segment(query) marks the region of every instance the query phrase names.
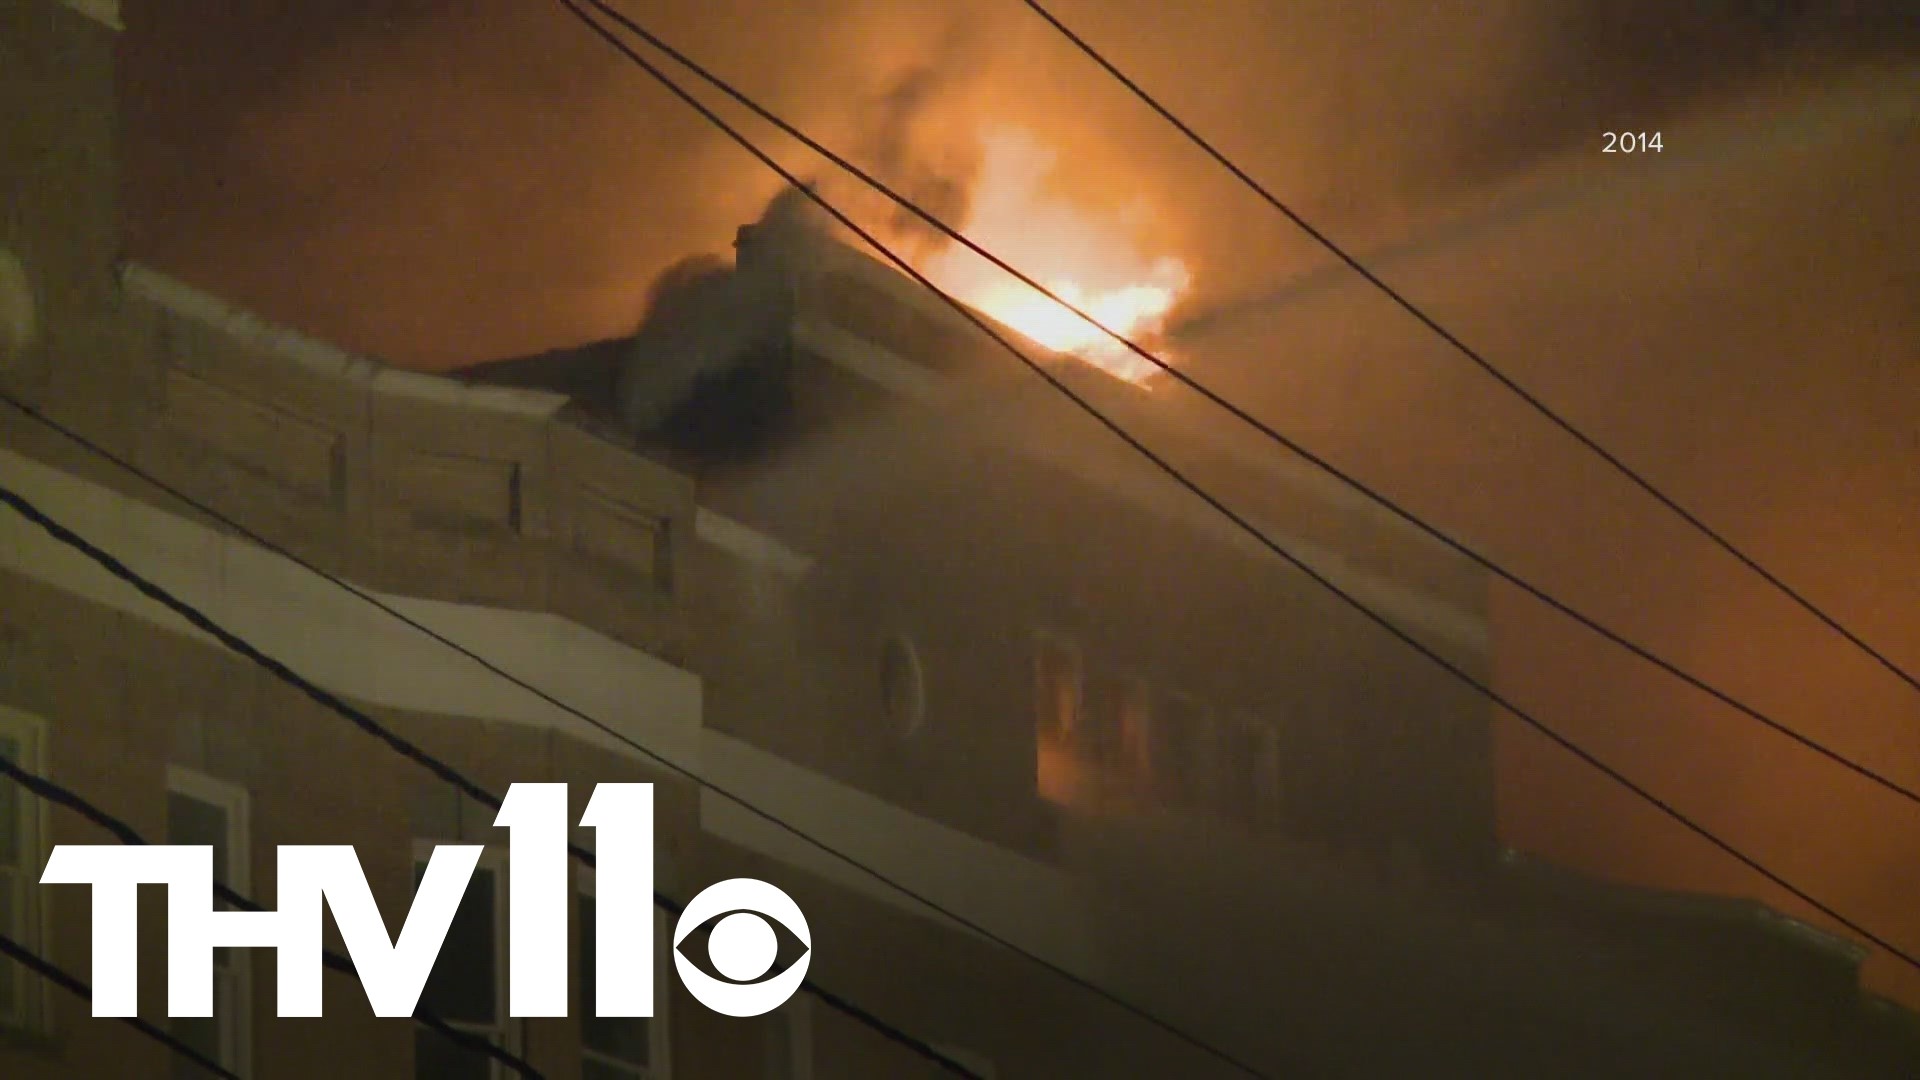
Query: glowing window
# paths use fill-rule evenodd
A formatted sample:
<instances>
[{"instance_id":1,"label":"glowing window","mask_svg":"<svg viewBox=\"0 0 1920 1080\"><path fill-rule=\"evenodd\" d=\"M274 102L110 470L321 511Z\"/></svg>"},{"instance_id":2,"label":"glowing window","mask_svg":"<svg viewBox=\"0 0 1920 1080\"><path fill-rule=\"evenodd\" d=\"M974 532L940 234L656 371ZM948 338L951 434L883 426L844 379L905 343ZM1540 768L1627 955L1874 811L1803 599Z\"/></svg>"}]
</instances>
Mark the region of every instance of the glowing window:
<instances>
[{"instance_id":1,"label":"glowing window","mask_svg":"<svg viewBox=\"0 0 1920 1080\"><path fill-rule=\"evenodd\" d=\"M1070 742L1078 736L1084 703L1084 671L1080 652L1072 643L1053 635L1043 635L1037 643L1035 658L1035 689L1036 731L1042 740L1063 744Z\"/></svg>"}]
</instances>

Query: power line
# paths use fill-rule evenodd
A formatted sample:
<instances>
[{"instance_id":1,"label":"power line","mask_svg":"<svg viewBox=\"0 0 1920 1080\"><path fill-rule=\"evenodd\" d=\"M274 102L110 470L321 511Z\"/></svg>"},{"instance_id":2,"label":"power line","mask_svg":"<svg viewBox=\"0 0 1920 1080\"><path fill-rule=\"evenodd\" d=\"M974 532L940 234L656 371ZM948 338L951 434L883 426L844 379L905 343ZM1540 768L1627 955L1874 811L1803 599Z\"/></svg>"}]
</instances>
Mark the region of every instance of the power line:
<instances>
[{"instance_id":1,"label":"power line","mask_svg":"<svg viewBox=\"0 0 1920 1080\"><path fill-rule=\"evenodd\" d=\"M975 254L1103 332L1108 337L1245 424L1441 544L1616 645L1749 718L1920 807L1920 792L1892 777L1842 753L1772 717L1566 603L1342 469L1100 320L969 238L910 199L763 106L602 0L588 0L592 5L711 86Z\"/></svg>"},{"instance_id":2,"label":"power line","mask_svg":"<svg viewBox=\"0 0 1920 1080\"><path fill-rule=\"evenodd\" d=\"M4 932L0 932L0 954L18 962L49 982L84 1000L92 1001L92 988L82 980L53 964ZM240 1080L237 1075L160 1027L136 1016L117 1018L149 1038L161 1044L178 1056L191 1062L222 1080Z\"/></svg>"},{"instance_id":3,"label":"power line","mask_svg":"<svg viewBox=\"0 0 1920 1080\"><path fill-rule=\"evenodd\" d=\"M150 842L128 823L109 814L76 792L19 766L0 755L0 774L18 783L43 801L69 809L97 825L127 846L149 846ZM523 1059L479 1035L453 1027L431 1010L421 1008L411 1017L418 1023L468 1050L486 1055L528 1080L544 1080L543 1074ZM219 899L240 910L258 912L266 910L260 904L216 880L213 890ZM351 960L325 949L321 958L326 966L347 974L357 974Z\"/></svg>"},{"instance_id":4,"label":"power line","mask_svg":"<svg viewBox=\"0 0 1920 1080\"><path fill-rule=\"evenodd\" d=\"M1920 691L1920 681L1749 555L1621 459L1440 324L1246 172L1036 0L1020 0L1143 103L1284 217L1468 360L1675 515L1916 691Z\"/></svg>"},{"instance_id":5,"label":"power line","mask_svg":"<svg viewBox=\"0 0 1920 1080\"><path fill-rule=\"evenodd\" d=\"M522 682L510 675L494 667L489 663L483 659L474 655L463 648L452 642L448 641L448 640L427 628L417 623L413 623L412 620L406 619L406 617L398 613L386 608L377 601L363 595L363 599L367 599L369 602L373 603L377 606L381 607L389 612L389 614L393 614L400 618L404 621L408 622L415 627L424 631L440 640L443 643L448 645L463 653L473 659L487 666L497 674L499 674L520 685L524 688L531 690L536 693L540 693L537 689L533 688ZM1821 907L1818 902L1813 900L1811 897L1807 897L1803 894L1800 894L1789 885L1783 881L1779 881L1778 879L1773 879L1779 884L1786 888L1790 891L1793 891L1803 899L1812 904L1816 907ZM1234 519L1237 524L1253 533L1256 537L1261 539L1264 541L1265 538L1249 525L1239 519L1230 513L1229 512L1229 517ZM646 751L642 748L636 746L635 749L641 749L643 753L647 753L651 756L655 756L655 760L660 760L664 764L671 768L684 773L685 771L681 769L677 766L675 766L668 762L665 762L664 759L659 759L656 755L652 755L651 752ZM1828 912L1829 915L1842 923L1851 927L1853 925L1843 918L1836 913ZM997 334L996 334L989 328L982 326L982 328L988 332L990 336L994 336L996 340L1000 340L1003 345L1009 344L1002 339L999 339ZM1200 491L1196 488L1192 488L1195 492L1197 494L1211 503L1213 501L1211 497ZM540 695L550 703L558 705L563 708L567 708L567 707L549 697L543 694ZM1859 932L1873 940L1877 942L1880 940L1869 933L1865 931L1858 928L1854 928ZM790 183L794 183L798 186L797 180L783 170L779 170L782 172L782 175L787 177ZM407 753L410 757L415 755L408 752L403 743L399 745L396 745L396 749L398 749L403 753ZM336 581L335 583L340 585L345 588L356 593L356 595L361 595L349 585L347 585L343 582ZM822 205L825 206L828 211L835 214L836 217L840 216L832 207L822 202ZM1757 864L1752 864L1757 871L1758 869L1761 873L1766 874L1771 878L1771 875L1767 873L1764 868L1757 866ZM769 820L775 821L775 823L792 830L792 826L787 826L784 822L780 822L775 819L769 818ZM1518 714L1516 709L1516 715L1521 715L1523 719L1527 719L1529 723L1533 723L1536 727L1540 726L1535 722L1530 719L1532 718L1525 717L1524 714ZM569 8L573 10L575 14L585 19L584 14L580 12L576 9L573 9L571 4L568 4ZM1302 569L1307 571L1311 576L1315 576L1316 580L1320 580L1317 575L1314 575L1311 570L1303 566L1301 566ZM915 897L916 899L920 899L922 903L929 903L929 906L933 906L937 910L939 910L937 905L931 905L930 902L924 900L924 898ZM1511 710L1514 708L1497 698L1495 700ZM479 801L486 803L491 802L490 797L480 797ZM231 526L238 528L239 527L228 519L221 519ZM749 805L749 809L753 810L757 813L762 814L762 816L766 816L764 812L752 807ZM856 231L860 231L857 226L852 226L852 222L846 222L844 218L842 218L843 222L853 227ZM1104 417L1099 417L1097 413L1095 418L1101 419L1103 423L1108 423L1108 426L1112 426L1110 422L1105 421ZM870 237L866 237L869 243L873 243L877 247L881 247ZM1379 617L1377 616L1373 616L1371 612L1368 612L1362 609L1364 613L1374 618L1378 621ZM919 277L917 275L912 274L911 268L905 267L901 267L908 272L912 276ZM1132 442L1131 438L1123 433L1120 433L1122 438ZM1290 556L1288 556L1285 552L1281 552L1276 548L1277 553L1283 554L1283 557L1288 557L1290 561L1292 561ZM1104 330L1111 335L1114 332L1103 326L1100 328ZM949 297L945 297L942 293L943 298L948 300L949 303L957 303ZM426 765L430 769L434 767L433 765L427 762L423 761L422 763ZM178 497L184 498L184 496L180 496L178 492L174 492L169 489L170 493L174 494ZM599 7L604 11L609 10L604 7L604 5L596 4L597 7ZM308 565L296 558L293 560L299 563L304 566ZM576 711L569 709L567 710L577 716L581 715ZM1003 269L1008 269L1009 271L1017 274L1017 271L1012 271L1011 268L1006 267L1002 264ZM1087 408L1084 402L1078 402L1078 399L1076 397L1075 401L1082 405L1083 408ZM460 780L454 780L452 781L457 786L461 786ZM1065 388L1059 385L1060 384L1055 384L1057 389L1061 389L1065 392ZM1137 449L1142 449L1144 453L1145 448L1139 446L1136 442L1135 445ZM821 993L824 998L828 996L817 990L817 988L814 988L816 993ZM1884 947L1888 948L1892 951L1898 952L1898 950L1893 950L1891 946L1886 946L1882 943ZM204 510L207 508L198 504L196 504L197 507ZM1274 547L1270 541L1266 541L1268 547ZM1411 642L1409 643L1414 644L1416 648L1420 648L1417 642ZM1681 819L1683 824L1687 824L1691 825L1691 823L1685 821L1685 819ZM1728 850L1737 857L1739 857L1738 852L1731 852L1731 849ZM699 106L696 102L696 108L702 108L703 113L705 111L703 107ZM827 849L833 854L839 855L839 852L832 852L831 849ZM1020 355L1017 349L1013 349L1018 357ZM1067 392L1069 397L1075 397L1071 392ZM1184 479L1175 474L1177 479L1182 479L1184 484ZM596 724L596 726L601 726L603 730L607 730L604 726ZM585 717L581 717L590 721L591 722L591 718ZM594 29L599 30L601 29L597 26L594 26ZM151 483L152 479L151 477L146 477ZM923 284L930 284L921 279ZM286 555L285 551L281 551L280 554ZM1064 301L1058 301L1058 298L1055 298L1057 302L1062 302L1064 305ZM43 417L38 417L38 419L42 419L44 422L45 418ZM1328 584L1323 580L1320 582L1323 584ZM1338 588L1333 590L1337 593L1339 592ZM840 858L848 858L841 854ZM954 917L950 913L946 913L950 917ZM656 77L660 77L657 72L655 71ZM256 535L253 539L260 540ZM776 164L774 167L778 170L779 167ZM576 848L575 854L578 855L579 853ZM1021 359L1025 360L1025 356L1021 356ZM1011 345L1007 345L1010 349L1013 348ZM1166 468L1163 462L1161 467ZM273 547L274 546L269 544L265 546ZM810 840L813 838L805 837L806 839ZM588 20L590 25L593 25L590 20ZM241 529L242 532L246 532L247 530ZM1394 629L1390 625L1388 629ZM690 776L693 774L687 773L685 774ZM497 802L493 802L493 805L497 805ZM1828 909L1822 908L1820 909L1825 911ZM1609 770L1609 775L1615 775L1610 772ZM603 31L601 35L606 36ZM892 257L891 253L889 252L889 257ZM312 567L308 566L308 569L313 569ZM963 309L962 313L967 314ZM1190 484L1185 485L1191 488ZM164 488L166 485L159 485ZM1615 779L1622 779L1616 776ZM700 778L694 777L697 781ZM711 787L714 786L710 784L707 786ZM884 882L887 879L881 878ZM274 550L278 551L278 548L274 548ZM634 745L630 742L629 740L629 745ZM1602 770L1605 771L1604 766L1600 766L1604 769ZM470 790L468 794L473 794ZM1670 809L1668 813L1673 813ZM1134 348L1139 351L1137 346ZM722 789L715 788L715 790L720 790ZM1091 322L1095 320L1088 319ZM190 499L186 501L193 502ZM1547 733L1551 735L1553 733L1549 732ZM863 869L868 869L864 867L860 867ZM854 865L859 866L856 862ZM909 896L914 894L908 893ZM640 61L644 65L644 61ZM885 250L882 246L881 250ZM940 292L936 289L936 293ZM1099 325L1096 321L1095 325ZM1052 381L1049 377L1048 381ZM71 436L71 432L67 434ZM1350 598L1348 602L1352 602ZM1713 838L1709 836L1709 839L1713 839ZM926 215L922 214L923 218ZM1043 293L1046 290L1042 289ZM1216 508L1219 508L1216 503ZM287 557L292 558L292 555ZM870 874L873 871L869 870ZM669 83L670 87L673 85ZM729 132L731 135L732 133L730 130ZM816 201L822 201L820 200L816 199ZM1065 305L1070 307L1072 305ZM215 517L220 516L216 514ZM1666 809L1665 806L1661 808ZM817 844L819 842L813 841ZM892 884L891 881L887 883ZM962 239L964 242L964 238L959 238ZM1071 974L1069 973L1062 973L1065 974ZM634 59L638 59L636 56ZM736 140L738 137L736 134ZM1296 565L1300 565L1297 562ZM376 734L380 734L377 731ZM393 741L390 738L389 741ZM1656 801L1656 805L1659 805ZM960 921L964 922L964 920L960 920ZM993 935L987 935L990 937ZM725 127L724 123L722 126ZM1151 453L1149 456L1152 457ZM139 470L134 470L137 472ZM434 770L437 772L439 770ZM1643 792L1641 794L1645 795ZM1085 317L1084 315L1081 317ZM447 777L443 777L443 779ZM850 859L847 861L851 861ZM1904 958L1904 954L1902 954ZM1123 1002L1120 1004L1124 1004Z\"/></svg>"},{"instance_id":6,"label":"power line","mask_svg":"<svg viewBox=\"0 0 1920 1080\"><path fill-rule=\"evenodd\" d=\"M13 490L0 485L0 500L60 543L83 554L100 567L226 646L324 707L346 719L477 802L498 812L502 805L501 799L342 699L299 674L126 565L48 515ZM823 1002L893 1042L913 1050L953 1074L982 1080L975 1071L844 997L808 980L800 985ZM570 842L569 855L591 869L597 864L593 853ZM655 904L676 915L684 911L684 906L657 892ZM699 777L634 744L640 751L700 783ZM229 520L194 501L193 506L224 521ZM92 445L74 433L62 431L83 445ZM343 581L328 579L358 593ZM566 709L549 696L546 700ZM598 722L573 712L592 723Z\"/></svg>"},{"instance_id":7,"label":"power line","mask_svg":"<svg viewBox=\"0 0 1920 1080\"><path fill-rule=\"evenodd\" d=\"M1088 415L1248 535L1424 657L1729 856L1845 928L1920 970L1920 959L1830 907L1565 736L1346 591L1203 488L1031 358L980 316L934 283L692 95L577 7L574 0L560 0L571 12L792 186L1007 350Z\"/></svg>"}]
</instances>

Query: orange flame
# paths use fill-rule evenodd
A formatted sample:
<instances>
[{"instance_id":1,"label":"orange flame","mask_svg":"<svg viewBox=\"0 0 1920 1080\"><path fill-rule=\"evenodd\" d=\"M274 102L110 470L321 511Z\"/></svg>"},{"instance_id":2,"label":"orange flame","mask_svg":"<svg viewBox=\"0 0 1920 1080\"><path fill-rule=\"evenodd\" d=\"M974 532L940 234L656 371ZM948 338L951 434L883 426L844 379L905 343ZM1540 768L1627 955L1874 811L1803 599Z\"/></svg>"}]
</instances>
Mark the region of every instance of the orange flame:
<instances>
[{"instance_id":1,"label":"orange flame","mask_svg":"<svg viewBox=\"0 0 1920 1080\"><path fill-rule=\"evenodd\" d=\"M1022 132L997 128L983 133L984 162L965 235L1108 327L1136 342L1155 333L1190 282L1190 273L1178 259L1145 259L1127 239L1126 220L1102 223L1043 190L1055 156ZM939 287L1050 349L1074 355L1129 382L1142 383L1159 369L1089 322L960 245L950 245L922 270Z\"/></svg>"}]
</instances>

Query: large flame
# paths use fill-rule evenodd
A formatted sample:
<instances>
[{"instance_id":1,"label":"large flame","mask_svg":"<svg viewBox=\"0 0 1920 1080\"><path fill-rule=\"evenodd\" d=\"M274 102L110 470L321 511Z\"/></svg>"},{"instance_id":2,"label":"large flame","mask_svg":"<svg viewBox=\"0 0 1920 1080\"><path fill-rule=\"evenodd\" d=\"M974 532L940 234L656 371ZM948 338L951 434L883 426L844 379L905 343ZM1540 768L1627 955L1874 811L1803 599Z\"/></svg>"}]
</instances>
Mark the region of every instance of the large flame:
<instances>
[{"instance_id":1,"label":"large flame","mask_svg":"<svg viewBox=\"0 0 1920 1080\"><path fill-rule=\"evenodd\" d=\"M1055 156L1022 132L997 128L983 133L984 160L965 235L1119 334L1146 345L1191 281L1189 271L1178 259L1146 259L1132 246L1128 219L1100 222L1044 190ZM952 244L929 261L923 272L944 290L1051 349L1077 356L1129 382L1143 382L1159 369L1086 320L963 247Z\"/></svg>"}]
</instances>

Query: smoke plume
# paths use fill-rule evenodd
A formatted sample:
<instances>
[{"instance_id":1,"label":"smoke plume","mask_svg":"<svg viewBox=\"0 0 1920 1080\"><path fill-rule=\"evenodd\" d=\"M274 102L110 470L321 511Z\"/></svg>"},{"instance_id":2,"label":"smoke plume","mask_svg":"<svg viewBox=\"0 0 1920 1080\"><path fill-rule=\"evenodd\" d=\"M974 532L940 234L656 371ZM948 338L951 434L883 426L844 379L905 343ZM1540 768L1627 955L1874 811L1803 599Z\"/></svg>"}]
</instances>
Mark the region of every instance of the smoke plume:
<instances>
[{"instance_id":1,"label":"smoke plume","mask_svg":"<svg viewBox=\"0 0 1920 1080\"><path fill-rule=\"evenodd\" d=\"M956 23L937 43L933 54L892 78L866 113L863 132L853 157L873 175L935 217L957 228L965 226L972 184L979 174L981 154L972 125L950 118L970 79L978 78L986 58L968 24ZM888 231L907 246L910 257L923 256L947 241L910 210L894 205L884 220Z\"/></svg>"}]
</instances>

